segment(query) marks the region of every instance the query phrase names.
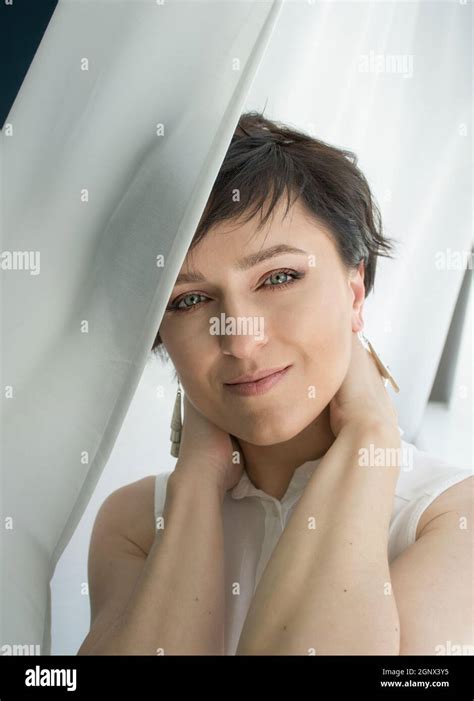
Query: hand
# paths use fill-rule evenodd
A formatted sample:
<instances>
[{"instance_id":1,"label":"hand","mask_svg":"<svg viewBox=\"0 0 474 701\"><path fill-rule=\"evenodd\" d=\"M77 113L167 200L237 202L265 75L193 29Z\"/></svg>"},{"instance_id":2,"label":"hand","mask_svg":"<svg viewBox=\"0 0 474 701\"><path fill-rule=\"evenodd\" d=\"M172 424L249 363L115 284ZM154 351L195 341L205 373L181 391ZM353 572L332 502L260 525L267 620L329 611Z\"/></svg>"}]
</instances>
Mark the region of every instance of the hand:
<instances>
[{"instance_id":1,"label":"hand","mask_svg":"<svg viewBox=\"0 0 474 701\"><path fill-rule=\"evenodd\" d=\"M210 479L211 484L215 485L224 493L235 486L241 477L244 466L244 457L237 439L233 436L222 430L210 421L199 411L194 406L184 393L184 414L179 456L174 472L180 474L192 472L193 478L198 474L200 479Z\"/></svg>"},{"instance_id":2,"label":"hand","mask_svg":"<svg viewBox=\"0 0 474 701\"><path fill-rule=\"evenodd\" d=\"M398 423L398 416L394 405L384 385L383 380L371 353L364 347L358 337L357 333L353 333L351 359L347 373L340 388L329 404L330 424L333 434L337 437L343 427L350 424L373 426L377 425L395 431L399 438Z\"/></svg>"}]
</instances>

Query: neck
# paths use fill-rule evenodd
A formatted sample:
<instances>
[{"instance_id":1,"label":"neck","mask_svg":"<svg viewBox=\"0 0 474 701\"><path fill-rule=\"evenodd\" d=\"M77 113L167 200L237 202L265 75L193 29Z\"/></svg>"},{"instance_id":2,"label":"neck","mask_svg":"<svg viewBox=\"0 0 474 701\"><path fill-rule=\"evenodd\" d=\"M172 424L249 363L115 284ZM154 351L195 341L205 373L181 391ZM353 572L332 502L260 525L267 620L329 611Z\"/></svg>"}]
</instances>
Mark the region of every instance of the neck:
<instances>
[{"instance_id":1,"label":"neck","mask_svg":"<svg viewBox=\"0 0 474 701\"><path fill-rule=\"evenodd\" d=\"M296 469L306 462L320 458L325 454L335 440L329 421L329 410L327 406L324 411L301 432L289 440L268 446L260 446L248 443L239 439L239 443L244 457L246 472L254 485L276 499L281 500L286 492Z\"/></svg>"}]
</instances>

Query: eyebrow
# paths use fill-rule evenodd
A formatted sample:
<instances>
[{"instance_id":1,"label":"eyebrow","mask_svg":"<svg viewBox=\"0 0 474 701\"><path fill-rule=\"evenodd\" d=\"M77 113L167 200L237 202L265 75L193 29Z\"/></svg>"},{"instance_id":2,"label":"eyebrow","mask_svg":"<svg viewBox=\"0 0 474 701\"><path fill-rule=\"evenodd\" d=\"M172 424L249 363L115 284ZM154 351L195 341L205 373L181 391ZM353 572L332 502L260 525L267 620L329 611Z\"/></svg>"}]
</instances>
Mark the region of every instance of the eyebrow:
<instances>
[{"instance_id":1,"label":"eyebrow","mask_svg":"<svg viewBox=\"0 0 474 701\"><path fill-rule=\"evenodd\" d=\"M276 245L249 255L236 262L235 269L242 271L247 270L264 261L284 253L303 254L307 254L305 250L286 244L276 244ZM197 271L180 273L177 278L175 284L190 282L205 282L206 278L202 274Z\"/></svg>"}]
</instances>

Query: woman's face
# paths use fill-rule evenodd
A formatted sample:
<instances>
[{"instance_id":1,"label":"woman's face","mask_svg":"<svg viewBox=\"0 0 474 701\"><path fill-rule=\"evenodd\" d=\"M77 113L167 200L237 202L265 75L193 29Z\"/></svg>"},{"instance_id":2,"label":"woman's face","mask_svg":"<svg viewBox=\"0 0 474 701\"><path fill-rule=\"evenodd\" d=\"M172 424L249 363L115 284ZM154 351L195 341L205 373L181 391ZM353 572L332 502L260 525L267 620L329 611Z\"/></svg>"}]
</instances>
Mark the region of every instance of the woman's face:
<instances>
[{"instance_id":1,"label":"woman's face","mask_svg":"<svg viewBox=\"0 0 474 701\"><path fill-rule=\"evenodd\" d=\"M283 198L264 228L257 234L255 220L239 226L228 222L214 226L187 256L179 274L195 273L202 276L202 280L175 283L160 329L160 335L179 376L188 400L215 425L242 440L257 445L270 445L291 439L317 418L326 407L342 383L349 364L352 333L363 328L361 312L364 299L363 266L350 272L344 267L332 238L297 201L283 220L284 202ZM225 383L241 375L290 366L282 378L265 393L246 395L232 392ZM264 260L250 260L244 266L243 259L278 245L293 246L302 252L281 252Z\"/></svg>"}]
</instances>

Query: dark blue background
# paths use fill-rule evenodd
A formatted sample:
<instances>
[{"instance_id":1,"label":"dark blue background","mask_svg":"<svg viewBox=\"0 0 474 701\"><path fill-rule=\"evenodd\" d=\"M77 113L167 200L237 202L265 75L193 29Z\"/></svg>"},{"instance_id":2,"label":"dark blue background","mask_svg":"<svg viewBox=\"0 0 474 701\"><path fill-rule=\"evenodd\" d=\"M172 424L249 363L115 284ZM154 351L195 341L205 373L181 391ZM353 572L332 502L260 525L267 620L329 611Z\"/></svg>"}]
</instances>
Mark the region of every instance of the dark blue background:
<instances>
[{"instance_id":1,"label":"dark blue background","mask_svg":"<svg viewBox=\"0 0 474 701\"><path fill-rule=\"evenodd\" d=\"M12 106L56 6L58 0L13 0L13 5L4 5L5 0L0 0L0 46L1 55L0 59L1 73L0 106L0 123L2 128Z\"/></svg>"}]
</instances>

